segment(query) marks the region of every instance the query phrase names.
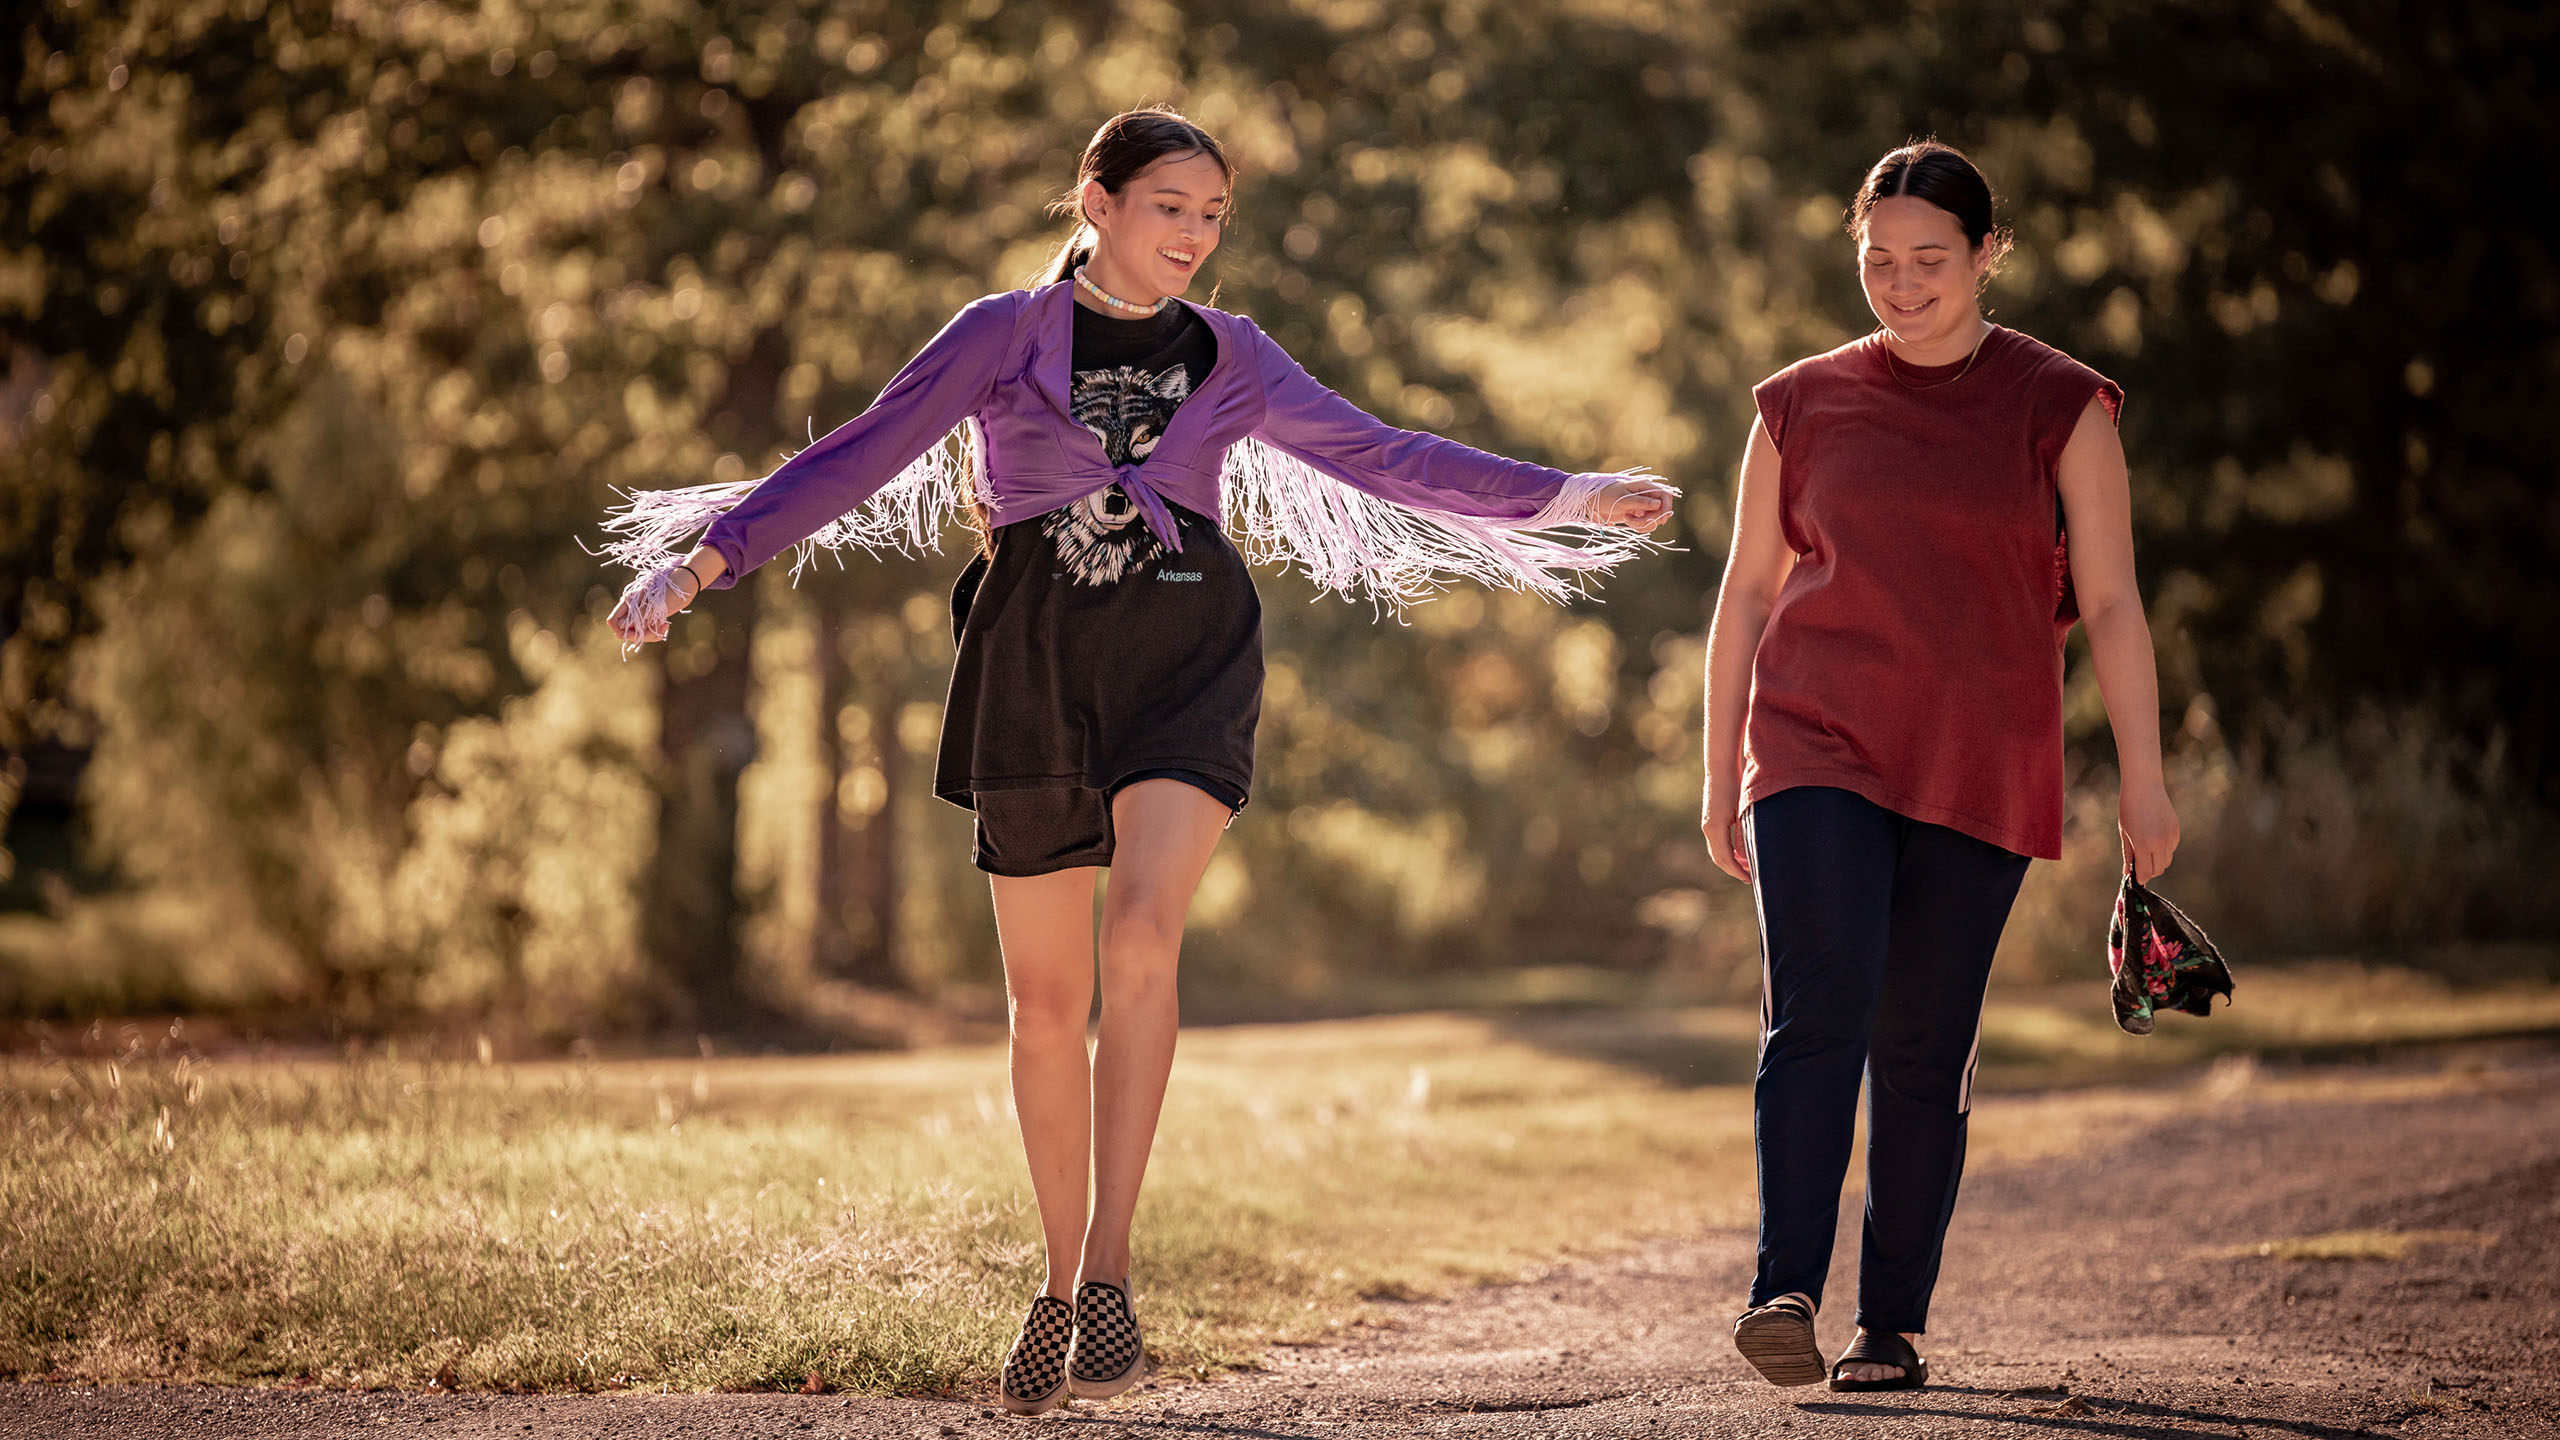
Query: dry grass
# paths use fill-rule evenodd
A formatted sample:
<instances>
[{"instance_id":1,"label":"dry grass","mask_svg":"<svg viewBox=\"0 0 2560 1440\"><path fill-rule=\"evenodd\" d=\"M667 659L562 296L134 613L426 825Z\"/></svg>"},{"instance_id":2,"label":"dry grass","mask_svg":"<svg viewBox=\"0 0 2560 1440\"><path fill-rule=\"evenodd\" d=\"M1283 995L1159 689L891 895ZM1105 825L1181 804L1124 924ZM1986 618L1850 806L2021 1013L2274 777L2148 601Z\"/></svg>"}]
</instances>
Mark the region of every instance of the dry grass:
<instances>
[{"instance_id":1,"label":"dry grass","mask_svg":"<svg viewBox=\"0 0 2560 1440\"><path fill-rule=\"evenodd\" d=\"M929 1392L985 1384L1037 1279L1036 1232L996 1047L877 1057L490 1065L393 1059L207 1061L179 1047L133 1043L120 1058L0 1060L0 1207L0 1375L368 1386L798 1388L809 1375L851 1390ZM1750 1011L1706 1009L1412 1017L1194 1031L1185 1038L1140 1220L1138 1281L1157 1354L1176 1370L1213 1369L1348 1323L1367 1297L1426 1295L1653 1235L1751 1222ZM1986 1098L1974 1116L1974 1168L2026 1162L2100 1142L2160 1112L2161 1069L2219 1051L2230 1057L2192 1082L2220 1099L2281 1086L2241 1057L2270 1037L2440 1035L2560 1013L2560 995L2414 998L2392 977L2324 983L2246 976L2246 1007L2136 1041L2112 1033L2098 989L1994 1003L1983 1089L2124 1076L2142 1084Z\"/></svg>"},{"instance_id":2,"label":"dry grass","mask_svg":"<svg viewBox=\"0 0 2560 1440\"><path fill-rule=\"evenodd\" d=\"M2329 960L2277 968L2236 964L2237 994L2207 1019L2172 1015L2149 1037L2126 1036L2113 1025L2103 982L2000 991L1986 1013L1982 1052L1987 1082L2011 1087L2083 1084L2118 1076L2162 1072L2213 1060L2258 1057L2301 1059L2352 1058L2420 1045L2479 1038L2560 1034L2560 985L2520 980L2464 988L2426 971Z\"/></svg>"},{"instance_id":3,"label":"dry grass","mask_svg":"<svg viewBox=\"0 0 2560 1440\"><path fill-rule=\"evenodd\" d=\"M12 1140L0 1165L0 1201L15 1223L0 1239L0 1374L418 1386L446 1374L465 1386L797 1387L809 1373L857 1391L932 1391L988 1375L1037 1279L1036 1235L997 1050L976 1048L889 1058L487 1066L393 1062L210 1062L141 1048L116 1061L12 1060L0 1075L0 1111ZM1423 1019L1205 1032L1187 1038L1141 1218L1140 1284L1161 1355L1180 1367L1211 1367L1342 1322L1364 1294L1421 1293L1531 1265L1596 1240L1741 1218L1750 1201L1748 1106L1736 1092L1672 1088L1599 1062L1557 1057L1470 1020Z\"/></svg>"},{"instance_id":4,"label":"dry grass","mask_svg":"<svg viewBox=\"0 0 2560 1440\"><path fill-rule=\"evenodd\" d=\"M2461 980L2500 970L2560 981L2560 891L2546 879L2560 863L2560 818L2520 797L2501 744L2467 747L2422 713L2366 711L2331 735L2298 735L2239 750L2229 747L2202 705L2192 710L2167 759L2167 782L2181 821L2182 844L2160 888L2207 929L2236 962L2362 953ZM2003 936L1999 974L2008 982L2052 980L2103 972L2103 934L2120 872L2114 775L2099 766L2068 797L2062 859L2032 866Z\"/></svg>"},{"instance_id":5,"label":"dry grass","mask_svg":"<svg viewBox=\"0 0 2560 1440\"><path fill-rule=\"evenodd\" d=\"M2268 1258L2291 1261L2325 1261L2348 1260L2401 1261L2420 1246L2463 1245L2486 1247L2495 1243L2495 1237L2482 1232L2465 1230L2396 1231L2379 1229L2363 1229L2276 1240L2210 1253L2216 1258Z\"/></svg>"}]
</instances>

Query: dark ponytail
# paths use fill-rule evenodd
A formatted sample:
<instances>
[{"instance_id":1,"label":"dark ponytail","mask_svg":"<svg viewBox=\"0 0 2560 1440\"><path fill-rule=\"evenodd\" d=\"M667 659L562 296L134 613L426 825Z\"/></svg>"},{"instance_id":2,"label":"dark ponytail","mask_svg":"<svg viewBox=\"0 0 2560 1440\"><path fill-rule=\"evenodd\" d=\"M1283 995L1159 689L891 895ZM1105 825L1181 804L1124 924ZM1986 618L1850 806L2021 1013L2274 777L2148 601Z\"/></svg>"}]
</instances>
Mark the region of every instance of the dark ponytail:
<instances>
[{"instance_id":1,"label":"dark ponytail","mask_svg":"<svg viewBox=\"0 0 2560 1440\"><path fill-rule=\"evenodd\" d=\"M1875 206L1888 197L1907 196L1924 201L1952 215L1976 252L1984 254L1986 278L2011 248L2013 235L2007 227L1995 225L1993 215L1995 200L1991 187L1977 167L1961 151L1933 139L1911 143L1888 153L1871 168L1848 211L1846 226L1852 237L1861 237Z\"/></svg>"}]
</instances>

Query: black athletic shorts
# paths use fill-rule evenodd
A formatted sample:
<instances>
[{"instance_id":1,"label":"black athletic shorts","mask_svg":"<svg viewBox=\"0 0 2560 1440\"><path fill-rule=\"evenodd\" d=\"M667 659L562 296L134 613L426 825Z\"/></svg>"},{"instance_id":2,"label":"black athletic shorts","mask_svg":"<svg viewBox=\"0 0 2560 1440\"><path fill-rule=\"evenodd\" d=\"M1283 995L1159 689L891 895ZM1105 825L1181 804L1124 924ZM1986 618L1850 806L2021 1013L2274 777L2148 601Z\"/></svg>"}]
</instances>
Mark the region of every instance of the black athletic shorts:
<instances>
[{"instance_id":1,"label":"black athletic shorts","mask_svg":"<svg viewBox=\"0 0 2560 1440\"><path fill-rule=\"evenodd\" d=\"M1232 814L1241 810L1246 798L1229 784L1197 772L1173 768L1142 770L1121 778L1109 792L1085 787L1049 787L984 791L973 796L977 824L972 863L990 874L1024 878L1070 868L1110 866L1115 844L1110 800L1119 790L1145 779L1173 779L1192 785L1228 806Z\"/></svg>"}]
</instances>

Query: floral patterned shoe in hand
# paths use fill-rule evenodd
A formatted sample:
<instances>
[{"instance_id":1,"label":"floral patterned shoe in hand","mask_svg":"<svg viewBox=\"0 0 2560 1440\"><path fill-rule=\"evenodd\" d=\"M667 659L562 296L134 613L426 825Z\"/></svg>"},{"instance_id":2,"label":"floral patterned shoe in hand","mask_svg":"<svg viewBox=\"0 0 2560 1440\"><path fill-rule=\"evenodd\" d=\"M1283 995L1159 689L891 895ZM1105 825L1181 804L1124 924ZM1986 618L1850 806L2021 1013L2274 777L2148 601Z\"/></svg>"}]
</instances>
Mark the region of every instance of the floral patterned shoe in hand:
<instances>
[{"instance_id":1,"label":"floral patterned shoe in hand","mask_svg":"<svg viewBox=\"0 0 2560 1440\"><path fill-rule=\"evenodd\" d=\"M1069 1367L1069 1383L1074 1396L1084 1399L1106 1399L1124 1392L1138 1377L1144 1364L1143 1341L1126 1285L1090 1279L1079 1284L1075 1306L1076 1332L1073 1354Z\"/></svg>"},{"instance_id":2,"label":"floral patterned shoe in hand","mask_svg":"<svg viewBox=\"0 0 2560 1440\"><path fill-rule=\"evenodd\" d=\"M1067 1362L1075 1312L1066 1301L1044 1293L1035 1299L1003 1366L1000 1396L1005 1409L1019 1415L1038 1415L1064 1402L1068 1391Z\"/></svg>"},{"instance_id":3,"label":"floral patterned shoe in hand","mask_svg":"<svg viewBox=\"0 0 2560 1440\"><path fill-rule=\"evenodd\" d=\"M2230 1000L2235 990L2227 960L2199 926L2175 906L2136 881L2128 861L2108 933L2108 955L2113 978L2111 997L2116 1022L2126 1034L2152 1034L2156 1012L2172 1009L2199 1016L2209 1015L2214 995Z\"/></svg>"}]
</instances>

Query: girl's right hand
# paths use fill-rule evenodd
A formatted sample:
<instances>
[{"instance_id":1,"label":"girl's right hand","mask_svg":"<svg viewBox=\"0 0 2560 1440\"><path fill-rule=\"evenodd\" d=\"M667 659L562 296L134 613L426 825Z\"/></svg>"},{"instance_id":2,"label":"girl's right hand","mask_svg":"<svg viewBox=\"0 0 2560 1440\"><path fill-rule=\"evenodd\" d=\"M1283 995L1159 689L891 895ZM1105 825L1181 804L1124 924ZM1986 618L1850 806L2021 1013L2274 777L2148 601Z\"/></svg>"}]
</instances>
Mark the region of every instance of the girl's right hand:
<instances>
[{"instance_id":1,"label":"girl's right hand","mask_svg":"<svg viewBox=\"0 0 2560 1440\"><path fill-rule=\"evenodd\" d=\"M649 579L653 584L637 584L626 590L608 620L611 631L627 646L665 639L672 616L685 610L702 589L698 573L681 563ZM651 624L649 589L663 577L663 611Z\"/></svg>"}]
</instances>

